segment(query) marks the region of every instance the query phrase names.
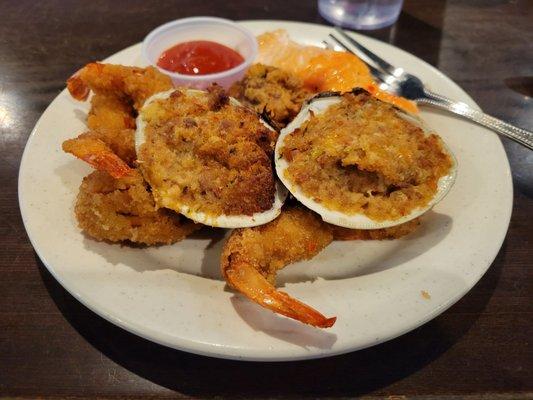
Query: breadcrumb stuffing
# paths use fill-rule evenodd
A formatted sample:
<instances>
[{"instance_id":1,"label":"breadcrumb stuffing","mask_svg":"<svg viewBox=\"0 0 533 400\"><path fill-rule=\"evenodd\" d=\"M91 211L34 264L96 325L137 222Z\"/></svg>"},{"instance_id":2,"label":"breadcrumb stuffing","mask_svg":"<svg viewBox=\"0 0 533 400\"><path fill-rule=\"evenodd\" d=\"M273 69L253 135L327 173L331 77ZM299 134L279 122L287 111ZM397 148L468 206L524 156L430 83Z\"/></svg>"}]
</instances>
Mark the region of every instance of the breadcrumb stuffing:
<instances>
[{"instance_id":1,"label":"breadcrumb stuffing","mask_svg":"<svg viewBox=\"0 0 533 400\"><path fill-rule=\"evenodd\" d=\"M142 117L147 123L145 133L146 142L141 146L139 157L144 176L152 187L156 201L160 206L176 209L184 204L195 211L215 215L250 215L270 209L274 201L275 179L270 158L277 135L261 123L256 113L244 107L230 104L227 96L220 87L211 89L209 94L194 95L184 90L176 90L168 99L154 101L142 110Z\"/></svg>"},{"instance_id":2,"label":"breadcrumb stuffing","mask_svg":"<svg viewBox=\"0 0 533 400\"><path fill-rule=\"evenodd\" d=\"M246 105L250 106L260 114L266 115L279 128L286 126L296 115L299 112L304 101L312 95L312 92L305 88L302 81L297 76L278 68L261 64L255 64L250 67L243 79L233 84L229 91L230 96L234 97Z\"/></svg>"},{"instance_id":3,"label":"breadcrumb stuffing","mask_svg":"<svg viewBox=\"0 0 533 400\"><path fill-rule=\"evenodd\" d=\"M343 93L341 102L331 106L322 114L314 115L300 127L286 137L281 153L289 164L284 176L306 194L327 208L351 214L361 213L377 221L399 218L408 214L414 209L425 206L435 195L439 178L447 174L452 166L452 160L446 151L440 138L434 134L427 135L420 127L399 116L394 107L372 97L368 92L361 90L354 93Z\"/></svg>"}]
</instances>

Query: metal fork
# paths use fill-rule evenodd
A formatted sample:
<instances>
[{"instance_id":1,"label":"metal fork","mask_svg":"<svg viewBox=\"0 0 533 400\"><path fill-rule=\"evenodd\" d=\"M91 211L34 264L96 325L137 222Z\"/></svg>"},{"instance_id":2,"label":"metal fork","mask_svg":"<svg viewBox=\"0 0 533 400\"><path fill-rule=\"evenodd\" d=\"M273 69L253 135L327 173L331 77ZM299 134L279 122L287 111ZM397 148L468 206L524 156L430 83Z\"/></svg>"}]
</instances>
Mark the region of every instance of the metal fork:
<instances>
[{"instance_id":1,"label":"metal fork","mask_svg":"<svg viewBox=\"0 0 533 400\"><path fill-rule=\"evenodd\" d=\"M372 74L380 84L381 89L414 101L418 104L427 104L457 114L492 130L533 150L533 132L515 126L472 108L464 103L454 101L427 89L419 78L406 72L401 68L395 67L373 53L350 36L337 26L336 31L345 41L340 40L337 36L329 33L329 37L345 50L356 55L366 62ZM328 41L322 42L329 48L335 48Z\"/></svg>"}]
</instances>

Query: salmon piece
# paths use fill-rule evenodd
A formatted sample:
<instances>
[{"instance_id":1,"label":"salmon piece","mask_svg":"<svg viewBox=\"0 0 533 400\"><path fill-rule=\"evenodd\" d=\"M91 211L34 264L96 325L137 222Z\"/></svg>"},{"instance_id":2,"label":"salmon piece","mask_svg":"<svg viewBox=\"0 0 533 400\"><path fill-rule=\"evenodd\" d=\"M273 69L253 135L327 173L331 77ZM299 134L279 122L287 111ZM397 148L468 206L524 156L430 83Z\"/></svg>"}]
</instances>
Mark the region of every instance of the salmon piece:
<instances>
[{"instance_id":1,"label":"salmon piece","mask_svg":"<svg viewBox=\"0 0 533 400\"><path fill-rule=\"evenodd\" d=\"M357 87L363 88L371 93L380 100L390 103L410 113L419 113L416 104L410 100L393 95L380 89L378 85L374 80L366 64L355 55L345 52L339 52L314 46L301 45L291 40L286 30L276 30L258 35L259 53L257 62L279 68L294 74L300 78L307 89L315 92L334 91L349 91Z\"/></svg>"}]
</instances>

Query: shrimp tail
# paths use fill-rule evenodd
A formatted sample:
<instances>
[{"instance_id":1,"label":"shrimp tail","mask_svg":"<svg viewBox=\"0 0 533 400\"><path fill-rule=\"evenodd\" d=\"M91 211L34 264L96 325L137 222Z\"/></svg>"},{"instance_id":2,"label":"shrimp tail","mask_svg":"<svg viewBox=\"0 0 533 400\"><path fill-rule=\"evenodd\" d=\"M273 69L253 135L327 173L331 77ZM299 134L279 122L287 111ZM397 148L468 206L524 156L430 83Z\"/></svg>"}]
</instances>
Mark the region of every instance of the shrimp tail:
<instances>
[{"instance_id":1,"label":"shrimp tail","mask_svg":"<svg viewBox=\"0 0 533 400\"><path fill-rule=\"evenodd\" d=\"M116 98L125 100L132 103L133 107L137 110L141 108L145 100L155 93L171 89L173 86L170 78L152 67L142 68L93 62L86 65L78 71L67 80L67 88L72 97L78 100L82 101L86 100L91 90L96 94L103 94L115 96Z\"/></svg>"},{"instance_id":2,"label":"shrimp tail","mask_svg":"<svg viewBox=\"0 0 533 400\"><path fill-rule=\"evenodd\" d=\"M233 260L230 257L226 266L223 270L228 283L247 297L262 306L282 315L319 328L329 328L335 323L336 317L327 318L316 310L309 306L293 298L285 292L279 291L249 263L243 260Z\"/></svg>"},{"instance_id":3,"label":"shrimp tail","mask_svg":"<svg viewBox=\"0 0 533 400\"><path fill-rule=\"evenodd\" d=\"M81 135L74 139L66 140L62 145L63 150L86 162L95 168L106 172L116 179L121 178L131 173L132 169L121 159L101 140L93 137L90 132Z\"/></svg>"},{"instance_id":4,"label":"shrimp tail","mask_svg":"<svg viewBox=\"0 0 533 400\"><path fill-rule=\"evenodd\" d=\"M67 80L67 88L71 96L75 99L80 101L84 101L88 98L90 90L89 86L85 82L82 78L81 74L83 69L80 69Z\"/></svg>"}]
</instances>

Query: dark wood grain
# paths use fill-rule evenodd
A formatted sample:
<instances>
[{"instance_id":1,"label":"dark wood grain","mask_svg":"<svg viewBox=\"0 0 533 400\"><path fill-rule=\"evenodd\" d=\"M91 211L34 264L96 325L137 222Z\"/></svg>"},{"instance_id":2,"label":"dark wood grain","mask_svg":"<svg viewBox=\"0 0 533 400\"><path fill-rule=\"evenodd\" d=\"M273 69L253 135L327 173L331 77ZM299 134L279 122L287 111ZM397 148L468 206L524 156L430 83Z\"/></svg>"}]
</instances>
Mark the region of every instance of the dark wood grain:
<instances>
[{"instance_id":1,"label":"dark wood grain","mask_svg":"<svg viewBox=\"0 0 533 400\"><path fill-rule=\"evenodd\" d=\"M505 140L505 146L512 165L515 190L513 216L507 238L494 264L473 290L448 311L426 325L395 340L367 350L323 360L292 363L243 363L205 358L167 349L132 335L102 320L68 295L50 275L34 253L23 228L17 202L17 171L25 142L35 122L53 98L63 89L65 78L85 63L103 58L142 39L149 30L169 20L192 15L215 15L235 19L286 19L325 23L317 14L316 1L259 0L154 2L140 1L43 1L0 1L0 189L0 396L45 397L119 397L123 398L166 397L269 397L278 398L367 396L372 397L405 396L411 398L493 398L533 398L533 263L533 153ZM396 26L369 34L390 42L435 65L467 90L486 112L533 129L532 69L533 61L533 2L526 0L418 1L408 1Z\"/></svg>"}]
</instances>

